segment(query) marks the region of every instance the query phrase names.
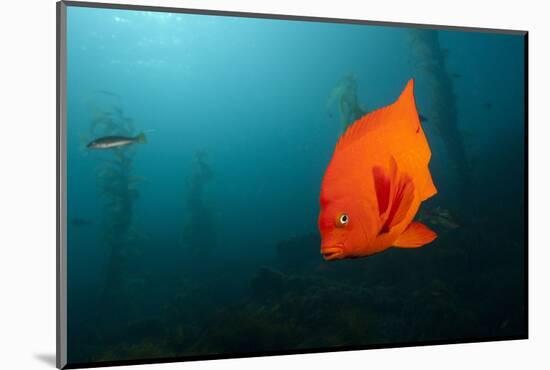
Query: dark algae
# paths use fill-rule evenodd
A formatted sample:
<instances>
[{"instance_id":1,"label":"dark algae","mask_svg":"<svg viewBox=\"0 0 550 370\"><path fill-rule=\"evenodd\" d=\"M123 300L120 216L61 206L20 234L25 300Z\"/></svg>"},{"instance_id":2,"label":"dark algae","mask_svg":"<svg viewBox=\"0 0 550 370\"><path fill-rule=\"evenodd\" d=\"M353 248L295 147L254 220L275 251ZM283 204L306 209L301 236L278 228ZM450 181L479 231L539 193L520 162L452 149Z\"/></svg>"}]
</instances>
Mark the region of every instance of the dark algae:
<instances>
[{"instance_id":1,"label":"dark algae","mask_svg":"<svg viewBox=\"0 0 550 370\"><path fill-rule=\"evenodd\" d=\"M526 337L524 158L524 40L518 35L472 32L416 30L369 25L338 24L68 7L67 138L68 364L329 349L338 349ZM393 248L360 258L325 261L320 252L319 216L321 184L340 134L366 114L393 102L412 78L417 112L431 150L429 169L438 193L424 200L414 219L437 233L436 239L418 248ZM86 146L95 140L111 146L97 151ZM142 133L147 133L146 145L138 145Z\"/></svg>"}]
</instances>

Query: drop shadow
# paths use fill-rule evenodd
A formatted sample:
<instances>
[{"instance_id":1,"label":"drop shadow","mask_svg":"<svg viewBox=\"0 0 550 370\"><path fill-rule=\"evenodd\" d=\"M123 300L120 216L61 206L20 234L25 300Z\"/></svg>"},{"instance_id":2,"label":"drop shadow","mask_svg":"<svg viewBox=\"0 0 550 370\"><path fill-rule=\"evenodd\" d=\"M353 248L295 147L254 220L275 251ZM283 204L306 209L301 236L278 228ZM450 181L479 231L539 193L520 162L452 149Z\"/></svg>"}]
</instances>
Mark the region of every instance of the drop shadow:
<instances>
[{"instance_id":1,"label":"drop shadow","mask_svg":"<svg viewBox=\"0 0 550 370\"><path fill-rule=\"evenodd\" d=\"M54 354L49 353L45 354L34 354L34 357L44 363L53 367L56 367L56 355Z\"/></svg>"}]
</instances>

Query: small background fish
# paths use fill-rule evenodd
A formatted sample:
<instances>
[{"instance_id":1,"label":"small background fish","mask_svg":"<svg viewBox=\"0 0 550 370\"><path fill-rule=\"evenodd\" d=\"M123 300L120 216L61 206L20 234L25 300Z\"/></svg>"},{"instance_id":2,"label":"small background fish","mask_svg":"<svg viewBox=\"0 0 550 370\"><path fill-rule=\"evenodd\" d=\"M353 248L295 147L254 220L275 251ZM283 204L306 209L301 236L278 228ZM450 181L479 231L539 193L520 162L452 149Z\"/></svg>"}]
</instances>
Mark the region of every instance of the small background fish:
<instances>
[{"instance_id":1,"label":"small background fish","mask_svg":"<svg viewBox=\"0 0 550 370\"><path fill-rule=\"evenodd\" d=\"M133 144L145 144L147 141L144 133L140 133L140 134L134 137L118 136L106 136L98 138L90 142L87 147L91 149L110 149L117 148Z\"/></svg>"}]
</instances>

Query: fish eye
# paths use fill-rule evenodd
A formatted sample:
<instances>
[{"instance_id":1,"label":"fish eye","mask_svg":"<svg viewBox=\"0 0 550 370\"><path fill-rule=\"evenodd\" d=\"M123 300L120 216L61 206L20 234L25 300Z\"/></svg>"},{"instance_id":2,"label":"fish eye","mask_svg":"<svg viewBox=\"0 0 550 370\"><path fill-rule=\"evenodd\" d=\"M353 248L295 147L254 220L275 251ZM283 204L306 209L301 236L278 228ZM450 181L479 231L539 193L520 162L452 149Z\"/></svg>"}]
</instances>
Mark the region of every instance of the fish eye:
<instances>
[{"instance_id":1,"label":"fish eye","mask_svg":"<svg viewBox=\"0 0 550 370\"><path fill-rule=\"evenodd\" d=\"M344 226L348 224L349 222L349 216L345 213L341 213L343 214L340 214L337 220L337 225L340 226Z\"/></svg>"}]
</instances>

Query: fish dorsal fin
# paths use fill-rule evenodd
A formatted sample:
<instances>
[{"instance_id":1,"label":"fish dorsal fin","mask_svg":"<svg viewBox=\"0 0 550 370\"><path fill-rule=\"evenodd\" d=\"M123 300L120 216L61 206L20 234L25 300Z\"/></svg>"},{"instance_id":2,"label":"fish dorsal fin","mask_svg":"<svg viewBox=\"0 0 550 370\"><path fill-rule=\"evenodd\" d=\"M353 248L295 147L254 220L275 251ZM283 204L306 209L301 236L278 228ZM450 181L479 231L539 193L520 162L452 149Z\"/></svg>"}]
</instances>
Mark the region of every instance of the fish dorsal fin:
<instances>
[{"instance_id":1,"label":"fish dorsal fin","mask_svg":"<svg viewBox=\"0 0 550 370\"><path fill-rule=\"evenodd\" d=\"M351 125L347 129L341 136L336 146L336 150L342 149L363 136L367 132L375 129L385 122L389 122L392 126L391 129L397 129L396 125L403 125L410 126L415 132L420 125L414 97L414 80L410 79L400 96L394 103L366 114Z\"/></svg>"},{"instance_id":2,"label":"fish dorsal fin","mask_svg":"<svg viewBox=\"0 0 550 370\"><path fill-rule=\"evenodd\" d=\"M414 95L414 79L410 79L401 94L397 101L393 105L393 109L400 111L405 118L412 118L416 121L420 122L420 120L416 109L416 105Z\"/></svg>"},{"instance_id":3,"label":"fish dorsal fin","mask_svg":"<svg viewBox=\"0 0 550 370\"><path fill-rule=\"evenodd\" d=\"M379 234L386 233L390 231L393 227L401 223L407 214L411 206L414 199L414 185L411 177L406 174L398 174L397 165L395 159L391 156L389 170L379 166L373 167L373 177L378 203L379 214L382 224Z\"/></svg>"},{"instance_id":4,"label":"fish dorsal fin","mask_svg":"<svg viewBox=\"0 0 550 370\"><path fill-rule=\"evenodd\" d=\"M336 145L335 151L341 150L353 142L360 138L367 132L372 129L374 129L377 123L382 122L387 113L390 106L378 109L367 114L362 117L349 126L345 132L341 135Z\"/></svg>"}]
</instances>

